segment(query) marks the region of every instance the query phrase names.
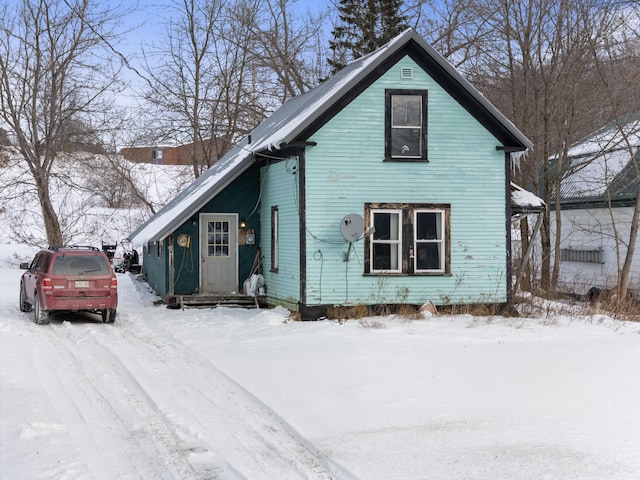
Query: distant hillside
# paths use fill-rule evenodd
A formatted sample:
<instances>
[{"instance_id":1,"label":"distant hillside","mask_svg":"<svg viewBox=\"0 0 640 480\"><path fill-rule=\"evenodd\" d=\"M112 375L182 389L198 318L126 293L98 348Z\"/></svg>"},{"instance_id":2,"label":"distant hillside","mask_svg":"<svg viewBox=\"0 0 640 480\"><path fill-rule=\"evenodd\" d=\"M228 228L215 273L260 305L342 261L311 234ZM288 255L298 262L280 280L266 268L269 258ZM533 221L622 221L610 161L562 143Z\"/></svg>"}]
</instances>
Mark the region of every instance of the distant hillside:
<instances>
[{"instance_id":1,"label":"distant hillside","mask_svg":"<svg viewBox=\"0 0 640 480\"><path fill-rule=\"evenodd\" d=\"M118 243L193 180L189 167L141 164L107 156L84 153L73 153L59 162L52 173L51 194L67 244L86 244L99 246L103 243ZM40 246L46 246L46 241L40 207L33 179L15 149L8 147L0 147L0 243L20 242Z\"/></svg>"}]
</instances>

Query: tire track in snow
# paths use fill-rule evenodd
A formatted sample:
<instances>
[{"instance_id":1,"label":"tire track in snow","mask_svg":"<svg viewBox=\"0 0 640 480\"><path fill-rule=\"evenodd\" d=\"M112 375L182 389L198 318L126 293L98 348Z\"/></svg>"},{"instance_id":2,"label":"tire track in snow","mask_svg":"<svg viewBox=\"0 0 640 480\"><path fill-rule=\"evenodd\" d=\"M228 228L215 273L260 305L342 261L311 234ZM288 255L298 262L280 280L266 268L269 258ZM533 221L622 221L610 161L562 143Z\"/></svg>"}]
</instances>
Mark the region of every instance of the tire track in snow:
<instances>
[{"instance_id":1,"label":"tire track in snow","mask_svg":"<svg viewBox=\"0 0 640 480\"><path fill-rule=\"evenodd\" d=\"M54 355L45 347L33 351L34 364L39 377L58 413L68 427L70 435L90 470L97 479L109 480L102 472L107 468L104 460L98 453L99 449L83 415L68 390L68 386L61 379L51 361Z\"/></svg>"},{"instance_id":2,"label":"tire track in snow","mask_svg":"<svg viewBox=\"0 0 640 480\"><path fill-rule=\"evenodd\" d=\"M312 479L353 478L303 438L274 412L192 349L164 332L150 331L143 322L129 322L123 314L114 325L52 321L48 327L39 327L42 342L34 357L42 381L59 413L69 427L70 434L91 471L99 480L114 478L177 479L183 480L224 478L279 479L307 478Z\"/></svg>"},{"instance_id":3,"label":"tire track in snow","mask_svg":"<svg viewBox=\"0 0 640 480\"><path fill-rule=\"evenodd\" d=\"M68 426L71 436L95 478L107 480L115 478L168 479L191 479L202 478L197 475L182 453L174 447L179 443L174 432L136 383L123 374L119 364L92 339L91 327L53 323L48 327L43 328L41 337L42 343L34 353L34 359L38 373L55 407Z\"/></svg>"},{"instance_id":4,"label":"tire track in snow","mask_svg":"<svg viewBox=\"0 0 640 480\"><path fill-rule=\"evenodd\" d=\"M328 459L269 408L193 350L174 338L155 331L151 332L139 322L125 322L126 327L122 327L123 321L108 330L109 336L99 336L104 348L111 350L116 358L126 363L126 367L150 396L154 398L160 410L175 426L176 430L193 451L192 459L195 464L221 457L226 461L227 474L234 472L241 478L261 479L316 478L321 479L338 478L338 469Z\"/></svg>"}]
</instances>

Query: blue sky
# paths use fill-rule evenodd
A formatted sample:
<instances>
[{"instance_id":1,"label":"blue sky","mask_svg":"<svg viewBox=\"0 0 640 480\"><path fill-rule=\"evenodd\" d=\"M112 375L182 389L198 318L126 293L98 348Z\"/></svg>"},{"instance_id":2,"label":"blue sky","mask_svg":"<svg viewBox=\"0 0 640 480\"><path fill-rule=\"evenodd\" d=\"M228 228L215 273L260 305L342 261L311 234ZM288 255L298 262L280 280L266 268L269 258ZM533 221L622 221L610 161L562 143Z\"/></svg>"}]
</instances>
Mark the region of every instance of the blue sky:
<instances>
[{"instance_id":1,"label":"blue sky","mask_svg":"<svg viewBox=\"0 0 640 480\"><path fill-rule=\"evenodd\" d=\"M182 0L139 0L136 5L120 0L109 0L115 5L122 4L122 9L132 11L122 18L119 29L128 32L120 48L128 53L140 52L141 44L148 44L153 42L154 38L164 34L166 21L172 13L172 8L180 6ZM333 2L338 4L339 0L291 0L291 6L297 8L302 15L308 11L314 14L329 10L334 10Z\"/></svg>"},{"instance_id":2,"label":"blue sky","mask_svg":"<svg viewBox=\"0 0 640 480\"><path fill-rule=\"evenodd\" d=\"M166 23L173 10L180 7L182 0L139 0L135 3L124 0L109 0L109 3L123 12L123 16L117 29L127 33L120 38L116 47L118 51L124 55L133 67L143 74L144 71L141 52L144 45L146 52L150 52L150 45L166 33ZM291 6L297 8L302 16L309 10L313 15L329 9L335 10L333 3L338 3L340 0L290 0ZM125 75L133 85L143 86L144 82L132 71ZM122 96L124 105L130 104L131 100L135 101L136 94L130 91ZM146 60L153 60L152 56L148 55ZM331 31L327 31L327 38Z\"/></svg>"}]
</instances>

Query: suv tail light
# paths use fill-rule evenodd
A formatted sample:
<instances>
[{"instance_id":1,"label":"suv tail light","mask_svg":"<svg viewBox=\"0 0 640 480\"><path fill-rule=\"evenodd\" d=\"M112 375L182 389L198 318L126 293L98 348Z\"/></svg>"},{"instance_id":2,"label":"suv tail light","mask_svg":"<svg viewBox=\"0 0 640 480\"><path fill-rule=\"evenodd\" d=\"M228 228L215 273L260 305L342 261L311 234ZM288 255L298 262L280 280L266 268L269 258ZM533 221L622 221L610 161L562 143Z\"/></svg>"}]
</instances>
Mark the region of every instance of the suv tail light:
<instances>
[{"instance_id":1,"label":"suv tail light","mask_svg":"<svg viewBox=\"0 0 640 480\"><path fill-rule=\"evenodd\" d=\"M51 294L53 289L52 284L51 278L45 276L42 280L42 288L45 294Z\"/></svg>"},{"instance_id":2,"label":"suv tail light","mask_svg":"<svg viewBox=\"0 0 640 480\"><path fill-rule=\"evenodd\" d=\"M116 277L112 277L111 286L111 290L117 290L117 281Z\"/></svg>"}]
</instances>

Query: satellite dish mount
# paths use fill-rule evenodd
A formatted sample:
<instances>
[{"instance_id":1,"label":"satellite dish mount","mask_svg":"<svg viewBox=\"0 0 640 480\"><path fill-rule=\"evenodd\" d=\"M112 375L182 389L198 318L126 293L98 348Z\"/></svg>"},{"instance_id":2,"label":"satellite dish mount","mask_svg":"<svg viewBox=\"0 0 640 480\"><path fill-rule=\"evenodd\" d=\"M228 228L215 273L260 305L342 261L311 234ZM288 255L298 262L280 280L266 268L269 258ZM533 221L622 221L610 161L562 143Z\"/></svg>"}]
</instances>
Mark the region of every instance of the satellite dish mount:
<instances>
[{"instance_id":1,"label":"satellite dish mount","mask_svg":"<svg viewBox=\"0 0 640 480\"><path fill-rule=\"evenodd\" d=\"M342 218L340 225L341 234L346 241L349 242L349 248L345 256L345 262L349 261L350 254L353 242L360 240L363 236L364 232L364 219L358 214L353 213L347 215Z\"/></svg>"}]
</instances>

